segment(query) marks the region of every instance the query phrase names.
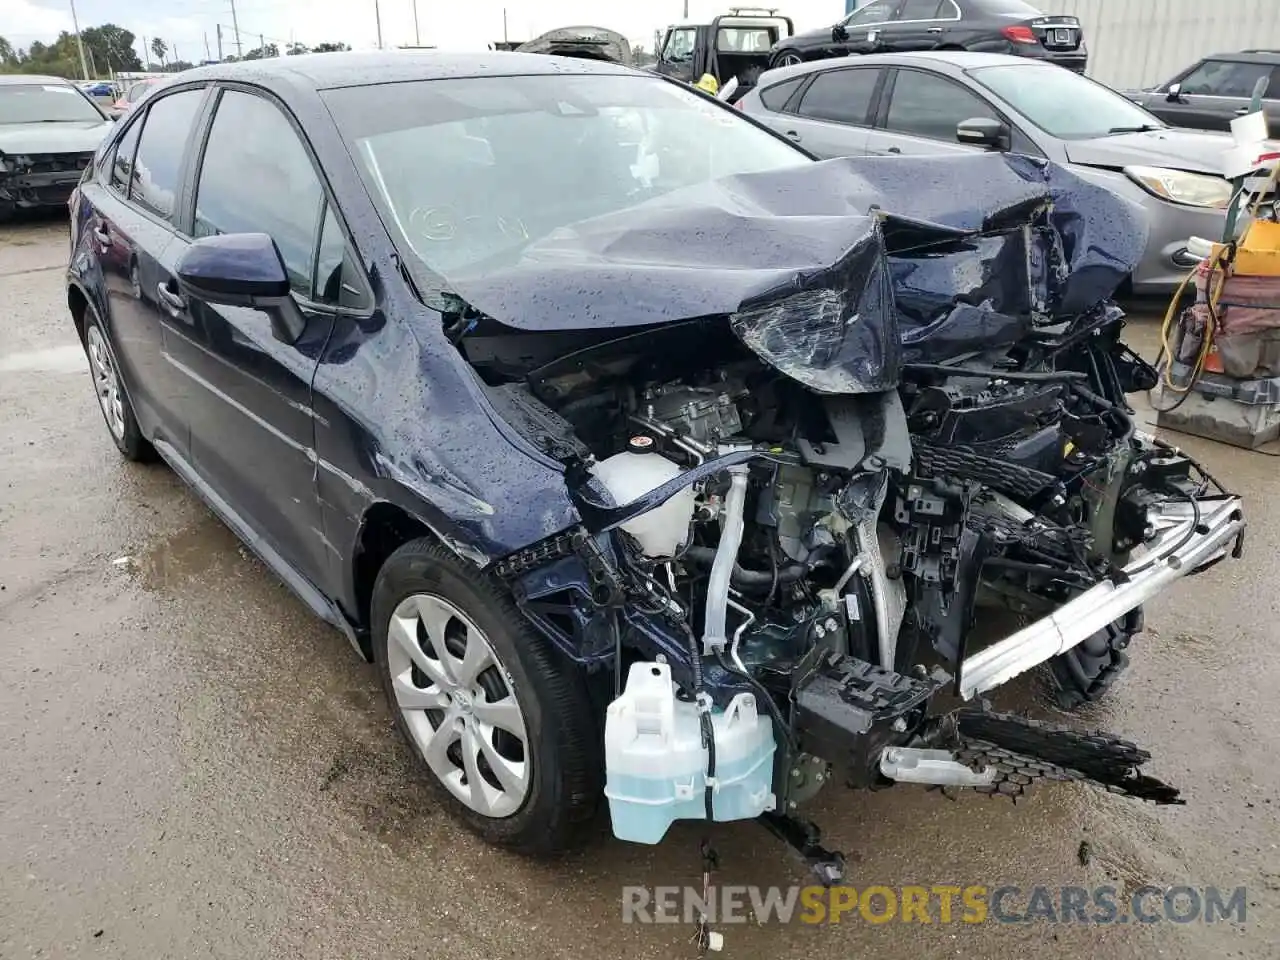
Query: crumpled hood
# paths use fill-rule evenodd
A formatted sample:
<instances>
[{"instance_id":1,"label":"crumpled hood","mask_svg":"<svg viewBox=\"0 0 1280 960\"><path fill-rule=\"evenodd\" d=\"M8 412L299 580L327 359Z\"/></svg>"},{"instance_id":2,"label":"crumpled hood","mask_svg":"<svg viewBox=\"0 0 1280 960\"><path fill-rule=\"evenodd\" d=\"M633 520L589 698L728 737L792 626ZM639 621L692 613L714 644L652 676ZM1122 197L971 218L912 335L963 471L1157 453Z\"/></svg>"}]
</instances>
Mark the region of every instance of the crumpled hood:
<instances>
[{"instance_id":1,"label":"crumpled hood","mask_svg":"<svg viewBox=\"0 0 1280 960\"><path fill-rule=\"evenodd\" d=\"M1138 207L1047 162L995 153L937 157L843 158L707 182L610 214L565 227L528 245L511 265L448 278L455 293L481 312L510 327L530 331L625 328L700 317L727 316L738 336L769 363L820 392L866 392L896 385L903 341L910 347L914 335L944 335L947 341L1009 335L1010 324L993 315L1030 319L1082 313L1108 298L1141 258L1146 239L1146 224Z\"/></svg>"},{"instance_id":2,"label":"crumpled hood","mask_svg":"<svg viewBox=\"0 0 1280 960\"><path fill-rule=\"evenodd\" d=\"M1230 134L1223 132L1195 131L1179 129L1122 134L1083 141L1066 142L1067 155L1072 162L1086 165L1117 168L1127 165L1141 164L1215 175L1222 175L1224 153L1235 144Z\"/></svg>"},{"instance_id":3,"label":"crumpled hood","mask_svg":"<svg viewBox=\"0 0 1280 960\"><path fill-rule=\"evenodd\" d=\"M114 125L110 120L90 121L47 123L0 124L0 153L10 156L29 154L56 153L78 153L94 151Z\"/></svg>"}]
</instances>

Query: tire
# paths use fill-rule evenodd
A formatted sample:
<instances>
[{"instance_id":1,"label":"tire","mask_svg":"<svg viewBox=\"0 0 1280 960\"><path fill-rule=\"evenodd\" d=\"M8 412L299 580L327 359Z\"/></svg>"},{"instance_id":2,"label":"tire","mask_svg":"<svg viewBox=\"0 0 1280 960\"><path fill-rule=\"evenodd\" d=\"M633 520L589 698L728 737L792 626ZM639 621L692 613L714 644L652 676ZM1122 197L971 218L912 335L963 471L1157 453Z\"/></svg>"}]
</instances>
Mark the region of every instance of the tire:
<instances>
[{"instance_id":1,"label":"tire","mask_svg":"<svg viewBox=\"0 0 1280 960\"><path fill-rule=\"evenodd\" d=\"M1074 710L1103 697L1129 665L1129 659L1124 651L1133 639L1143 628L1143 614L1139 608L1090 637L1072 649L1051 659L1049 664L1058 706L1065 710Z\"/></svg>"},{"instance_id":2,"label":"tire","mask_svg":"<svg viewBox=\"0 0 1280 960\"><path fill-rule=\"evenodd\" d=\"M97 400L110 436L124 458L133 462L150 462L156 460L156 452L152 445L143 437L129 399L120 380L116 359L96 314L91 306L86 306L84 320L84 346Z\"/></svg>"},{"instance_id":3,"label":"tire","mask_svg":"<svg viewBox=\"0 0 1280 960\"><path fill-rule=\"evenodd\" d=\"M598 807L603 778L599 726L592 711L584 675L564 659L526 622L503 583L463 562L432 539L422 538L403 545L388 558L377 575L372 598L374 661L397 725L450 811L485 841L536 855L556 854L575 846Z\"/></svg>"}]
</instances>

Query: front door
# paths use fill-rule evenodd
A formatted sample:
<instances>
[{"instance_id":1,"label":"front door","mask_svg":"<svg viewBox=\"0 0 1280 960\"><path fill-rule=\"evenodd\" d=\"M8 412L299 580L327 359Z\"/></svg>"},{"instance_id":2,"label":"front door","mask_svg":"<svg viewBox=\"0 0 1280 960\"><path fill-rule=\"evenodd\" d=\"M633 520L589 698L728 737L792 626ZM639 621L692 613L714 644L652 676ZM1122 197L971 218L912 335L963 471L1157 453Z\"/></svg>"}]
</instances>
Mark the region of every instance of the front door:
<instances>
[{"instance_id":1,"label":"front door","mask_svg":"<svg viewBox=\"0 0 1280 960\"><path fill-rule=\"evenodd\" d=\"M969 90L948 78L918 70L898 68L894 78L887 86L887 103L881 104L881 120L868 136L867 149L870 155L930 155L969 152L979 148L960 143L956 136L957 125L966 120L980 118L1001 119L991 106Z\"/></svg>"},{"instance_id":2,"label":"front door","mask_svg":"<svg viewBox=\"0 0 1280 960\"><path fill-rule=\"evenodd\" d=\"M316 289L316 257L326 206L325 193L307 148L281 106L266 97L239 89L223 90L215 109L202 162L195 176L194 208L189 237L180 238L175 260L193 239L221 234L264 233L272 237L289 272L293 294L307 322L299 340L288 344L275 337L268 312L254 308L217 305L189 298L181 302L189 324L184 337L173 346L174 361L188 378L192 463L199 477L296 572L316 586L324 586L330 567L315 486L314 426L311 399L312 378L333 322Z\"/></svg>"},{"instance_id":3,"label":"front door","mask_svg":"<svg viewBox=\"0 0 1280 960\"><path fill-rule=\"evenodd\" d=\"M1174 126L1211 130L1229 130L1231 119L1246 112L1255 86L1262 79L1270 80L1273 68L1269 64L1226 60L1209 59L1199 64L1178 81L1180 91L1175 95L1169 93L1167 87L1149 100L1149 109L1164 121Z\"/></svg>"}]
</instances>

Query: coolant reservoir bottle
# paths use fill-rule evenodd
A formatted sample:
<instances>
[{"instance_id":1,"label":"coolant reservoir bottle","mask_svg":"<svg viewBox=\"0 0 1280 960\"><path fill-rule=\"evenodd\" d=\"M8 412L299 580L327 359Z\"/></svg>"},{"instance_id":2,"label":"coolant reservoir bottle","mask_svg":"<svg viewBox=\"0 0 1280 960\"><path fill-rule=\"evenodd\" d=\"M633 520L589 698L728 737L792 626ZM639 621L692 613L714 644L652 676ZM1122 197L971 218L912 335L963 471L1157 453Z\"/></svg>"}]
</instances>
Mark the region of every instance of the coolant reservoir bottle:
<instances>
[{"instance_id":1,"label":"coolant reservoir bottle","mask_svg":"<svg viewBox=\"0 0 1280 960\"><path fill-rule=\"evenodd\" d=\"M630 503L683 473L679 465L655 452L635 452L652 448L652 439L645 437L634 440L630 449L600 462L590 469L620 506ZM657 507L623 524L621 528L638 541L645 556L656 559L673 557L686 541L695 506L695 494L692 488L685 488ZM650 440L648 445L642 444L639 440Z\"/></svg>"},{"instance_id":2,"label":"coolant reservoir bottle","mask_svg":"<svg viewBox=\"0 0 1280 960\"><path fill-rule=\"evenodd\" d=\"M605 734L606 797L609 803L613 832L619 839L648 844L658 843L676 819L705 820L708 753L704 747L697 704L678 699L668 664L643 662L631 666L624 693L607 708ZM753 694L737 694L724 711L711 710L716 756L713 811L715 821L752 819L775 807L772 785L775 744L770 717L760 715Z\"/></svg>"}]
</instances>

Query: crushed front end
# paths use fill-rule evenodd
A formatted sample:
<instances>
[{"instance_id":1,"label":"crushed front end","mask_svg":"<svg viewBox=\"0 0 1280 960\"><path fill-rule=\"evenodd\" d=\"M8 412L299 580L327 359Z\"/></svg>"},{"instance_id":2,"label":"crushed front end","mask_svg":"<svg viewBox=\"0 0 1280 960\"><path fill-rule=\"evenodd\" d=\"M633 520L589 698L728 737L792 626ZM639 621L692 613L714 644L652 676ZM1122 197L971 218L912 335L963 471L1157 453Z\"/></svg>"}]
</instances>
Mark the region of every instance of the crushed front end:
<instances>
[{"instance_id":1,"label":"crushed front end","mask_svg":"<svg viewBox=\"0 0 1280 960\"><path fill-rule=\"evenodd\" d=\"M0 154L0 207L32 208L65 205L94 156L94 151Z\"/></svg>"},{"instance_id":2,"label":"crushed front end","mask_svg":"<svg viewBox=\"0 0 1280 960\"><path fill-rule=\"evenodd\" d=\"M553 256L462 289L458 346L478 372L495 412L545 455L561 460L582 524L496 563L528 619L591 677L600 697L609 804L618 837L656 843L675 819L759 819L833 882L841 864L799 814L802 805L832 781L870 790L908 782L1016 796L1037 780L1078 781L1158 803L1180 802L1177 791L1141 771L1150 755L1118 736L1067 729L965 703L1044 663L1070 705L1098 696L1120 671L1147 599L1241 549L1243 506L1188 456L1137 430L1125 395L1148 387L1152 370L1121 343L1122 315L1109 300L1144 247L1140 213L1057 168L1017 158L983 157L942 164L913 158L899 167L851 162L802 171L740 177L703 207L637 209L593 224L576 286L544 265L574 263L560 236ZM620 273L600 252L622 249L645 237L644 287L619 303L618 316L678 308L693 319L606 333L573 320L599 312L570 291L607 287ZM678 215L718 228L742 216L745 253L715 252L700 263L696 295L686 285L699 252L674 247L658 258L651 240ZM538 346L510 328L505 301L537 304L572 332L569 350ZM776 208L800 202L786 178L808 178L861 213L812 217L803 233ZM1010 609L1028 624L994 642L974 628L984 605ZM961 206L954 192L909 189L956 179L979 185ZM521 298L520 283L534 284L539 297Z\"/></svg>"}]
</instances>

